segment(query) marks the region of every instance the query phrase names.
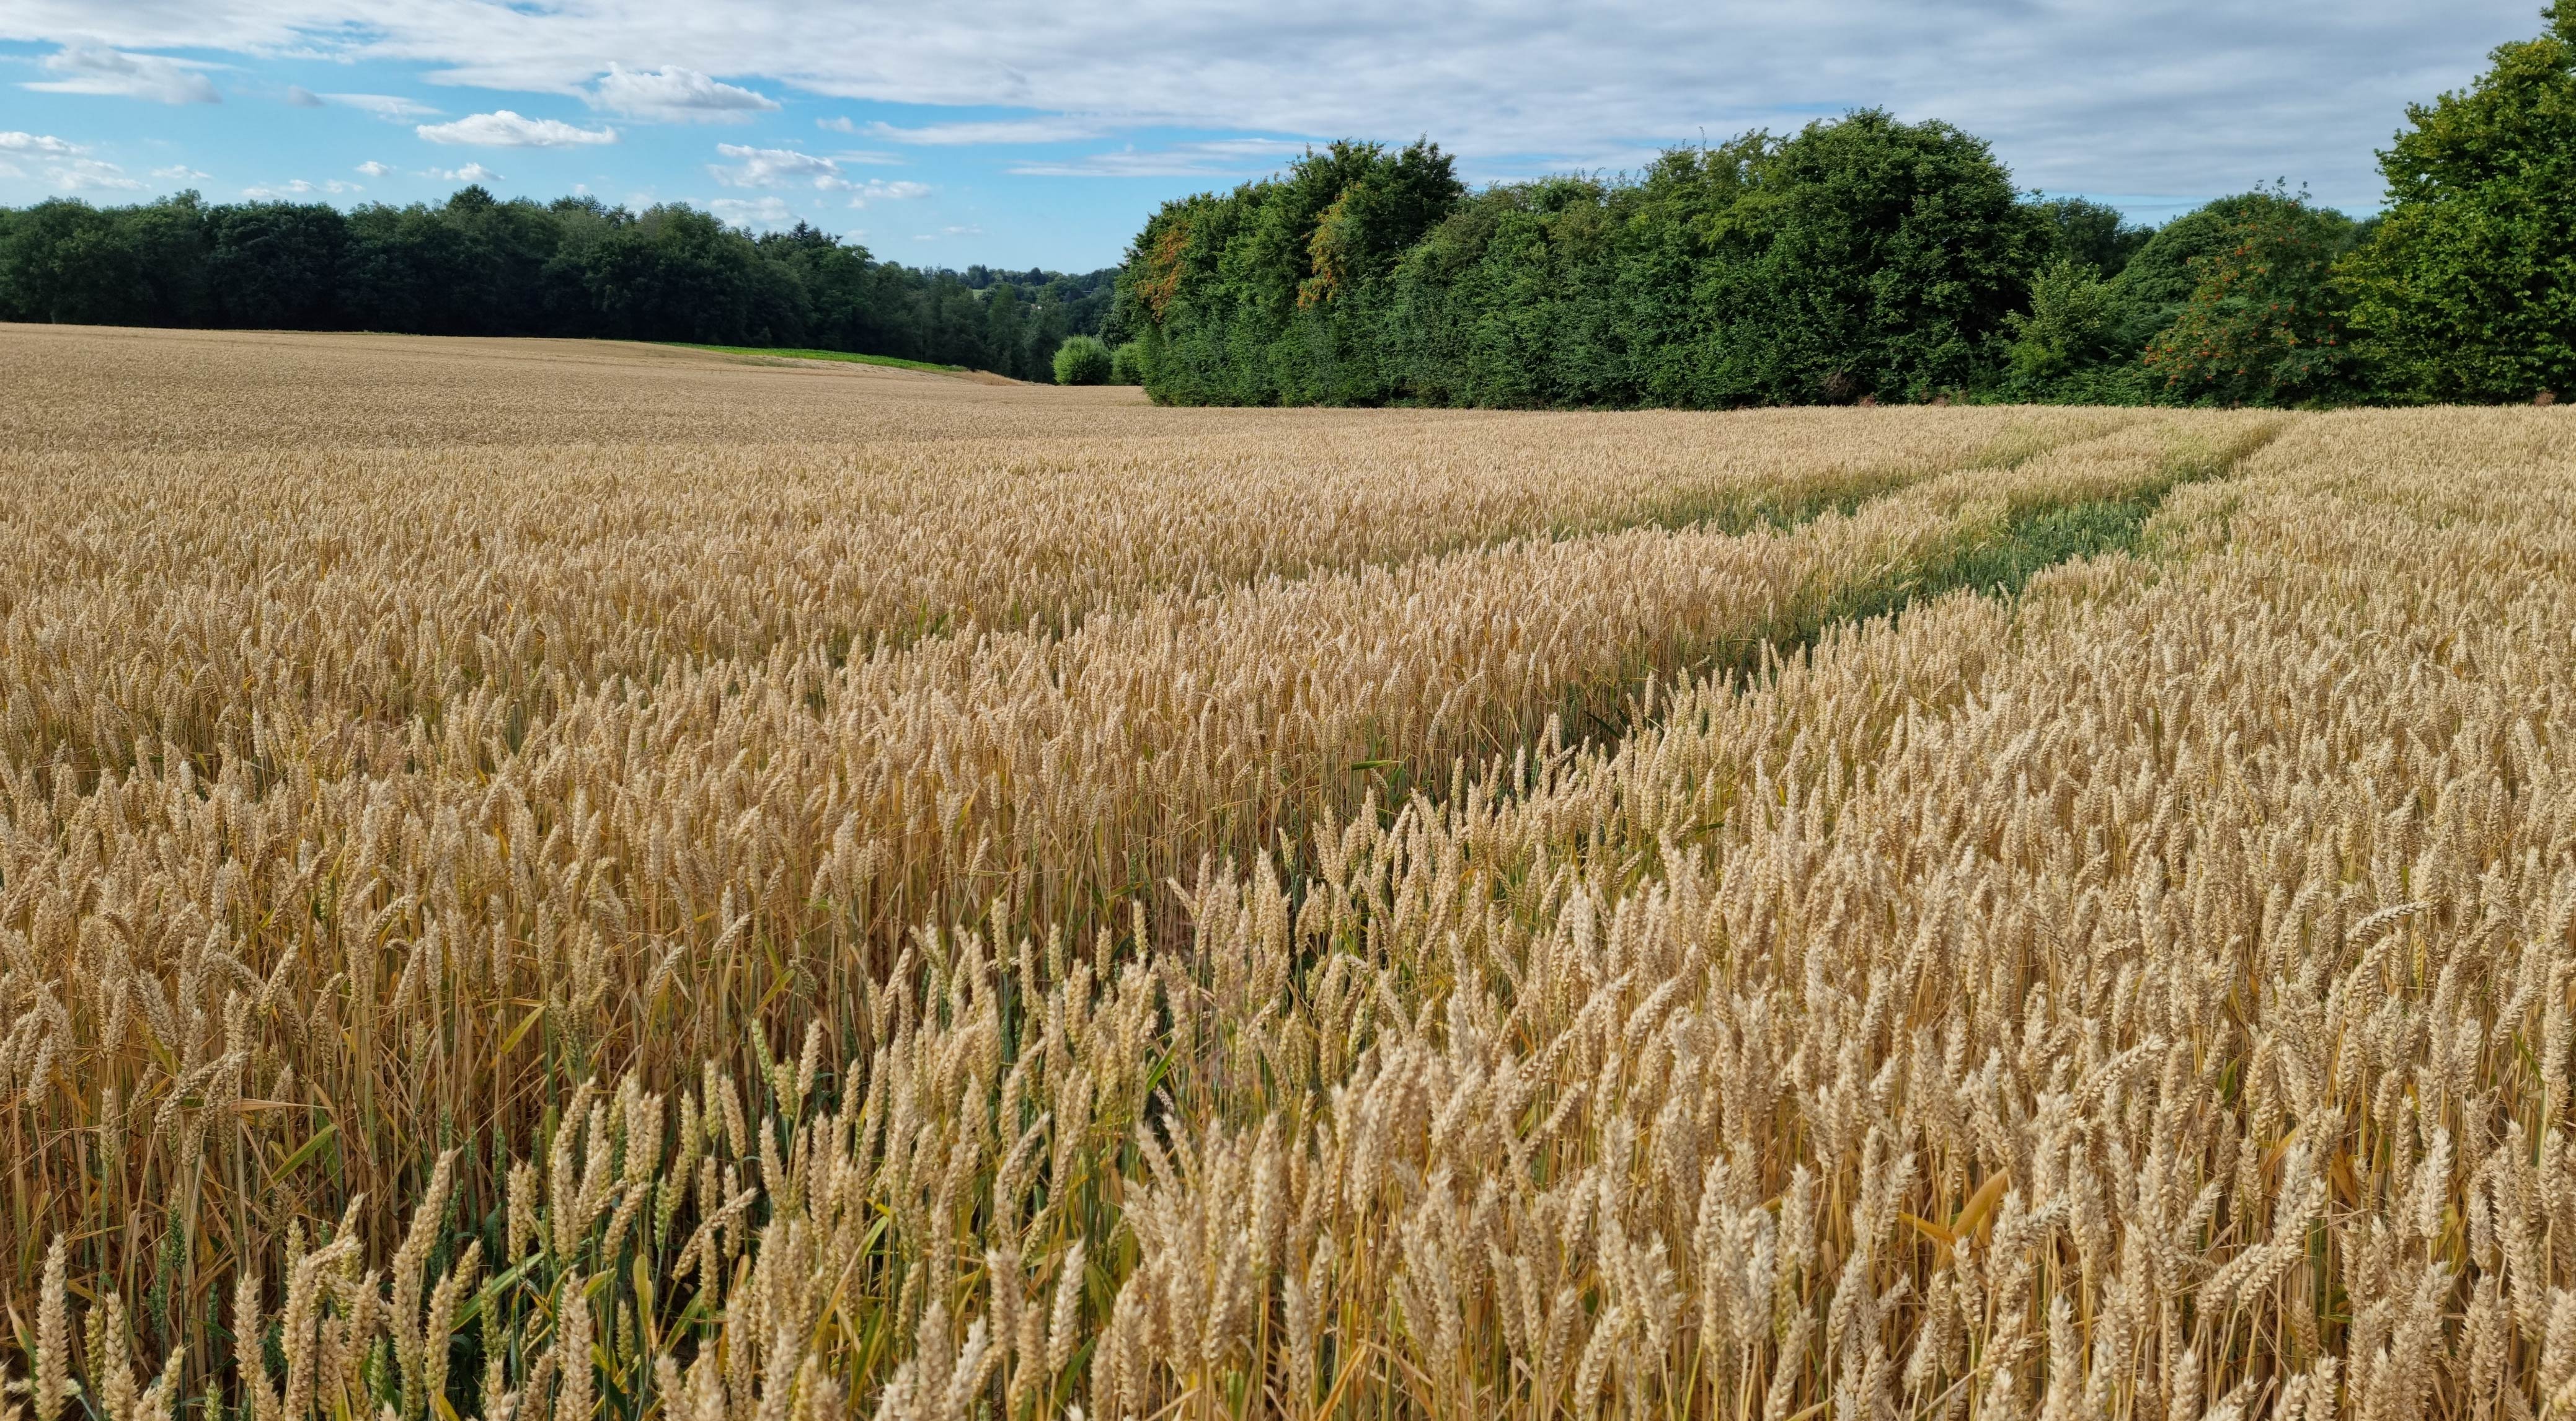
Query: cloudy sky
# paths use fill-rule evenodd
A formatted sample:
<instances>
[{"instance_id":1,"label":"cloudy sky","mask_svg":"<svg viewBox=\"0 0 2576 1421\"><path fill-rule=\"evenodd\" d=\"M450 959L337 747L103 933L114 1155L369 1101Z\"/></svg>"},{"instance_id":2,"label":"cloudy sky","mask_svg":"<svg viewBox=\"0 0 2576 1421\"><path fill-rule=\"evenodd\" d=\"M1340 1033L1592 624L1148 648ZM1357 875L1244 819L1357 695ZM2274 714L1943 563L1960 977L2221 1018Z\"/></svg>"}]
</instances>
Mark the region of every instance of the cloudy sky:
<instances>
[{"instance_id":1,"label":"cloudy sky","mask_svg":"<svg viewBox=\"0 0 2576 1421\"><path fill-rule=\"evenodd\" d=\"M62 193L117 203L193 186L213 201L282 195L343 204L433 200L471 180L510 196L590 192L612 202L690 201L755 228L805 219L909 263L1087 269L1112 262L1158 200L1265 174L1312 139L1433 136L1480 182L1572 169L1628 170L1663 148L1880 104L1907 118L1945 118L1991 140L2022 186L2104 198L2149 221L2272 177L2358 211L2379 201L2373 157L2415 101L2468 82L2494 44L2538 32L2537 0L1699 0L1484 0L1442 5L1266 0L998 0L945 4L856 0L0 0L0 205Z\"/></svg>"}]
</instances>

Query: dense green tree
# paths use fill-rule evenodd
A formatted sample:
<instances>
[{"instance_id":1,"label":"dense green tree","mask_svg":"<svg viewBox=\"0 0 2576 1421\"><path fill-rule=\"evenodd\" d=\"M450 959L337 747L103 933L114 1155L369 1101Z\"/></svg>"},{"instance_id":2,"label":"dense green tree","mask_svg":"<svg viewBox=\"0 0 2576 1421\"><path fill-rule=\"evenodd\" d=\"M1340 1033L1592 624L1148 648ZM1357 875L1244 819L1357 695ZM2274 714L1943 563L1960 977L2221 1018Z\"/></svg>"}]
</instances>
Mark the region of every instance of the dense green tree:
<instances>
[{"instance_id":1,"label":"dense green tree","mask_svg":"<svg viewBox=\"0 0 2576 1421\"><path fill-rule=\"evenodd\" d=\"M2475 401L2530 399L2538 390L2565 391L2576 381L2576 1L2558 0L2548 9L2549 30L2536 39L2500 46L2472 88L2408 109L2409 126L2380 157L2390 199L2380 229L2345 266L2356 328L2368 339L2383 388L2401 398Z\"/></svg>"},{"instance_id":2,"label":"dense green tree","mask_svg":"<svg viewBox=\"0 0 2576 1421\"><path fill-rule=\"evenodd\" d=\"M206 282L213 323L234 328L327 329L339 324L338 294L340 271L348 240L348 223L340 211L323 204L259 203L211 207L206 214Z\"/></svg>"},{"instance_id":3,"label":"dense green tree","mask_svg":"<svg viewBox=\"0 0 2576 1421\"><path fill-rule=\"evenodd\" d=\"M1110 348L1094 336L1075 336L1063 342L1055 351L1052 366L1053 380L1060 385L1097 385L1111 383L1114 372L1114 358Z\"/></svg>"},{"instance_id":4,"label":"dense green tree","mask_svg":"<svg viewBox=\"0 0 2576 1421\"><path fill-rule=\"evenodd\" d=\"M1719 217L1714 234L1717 256L1702 278L1704 305L1716 325L1720 355L1704 389L1707 403L1795 402L1860 398L1917 400L1982 384L2007 314L2023 306L2028 275L2050 243L2042 220L2018 199L2007 173L1984 142L1938 121L1906 125L1880 110L1862 110L1835 122L1818 122L1759 158L1747 191Z\"/></svg>"},{"instance_id":5,"label":"dense green tree","mask_svg":"<svg viewBox=\"0 0 2576 1421\"><path fill-rule=\"evenodd\" d=\"M2122 293L2094 265L2062 253L2043 266L2032 279L2029 311L2007 314L2006 323L2014 338L2006 356L2014 392L2026 398L2045 398L2060 393L2074 380L2111 366L2126 369L2135 350L2122 348L2118 338Z\"/></svg>"},{"instance_id":6,"label":"dense green tree","mask_svg":"<svg viewBox=\"0 0 2576 1421\"><path fill-rule=\"evenodd\" d=\"M1109 322L1119 272L929 272L874 261L866 250L805 226L756 238L683 206L636 213L581 196L546 204L500 199L476 185L437 205L366 205L345 215L327 206L266 203L206 207L193 192L143 206L102 209L66 199L0 213L0 319L149 325L349 328L430 334L598 336L839 349L986 368L1028 379L1048 379L1053 350L1072 333L1099 334Z\"/></svg>"},{"instance_id":7,"label":"dense green tree","mask_svg":"<svg viewBox=\"0 0 2576 1421\"><path fill-rule=\"evenodd\" d=\"M2219 199L2169 222L2153 232L2112 276L2062 251L2033 275L2029 309L2011 316L2005 391L2020 399L2109 403L2298 401L2349 393L2351 345L2341 326L2342 303L2330 280L2331 262L2352 248L2362 229L2348 218L2275 186ZM2251 359L2247 375L2237 376L2234 367Z\"/></svg>"},{"instance_id":8,"label":"dense green tree","mask_svg":"<svg viewBox=\"0 0 2576 1421\"><path fill-rule=\"evenodd\" d=\"M1494 188L1463 204L1410 253L1396 275L1385 347L1398 357L1389 385L1404 396L1429 402L1508 406L1636 403L1635 370L1625 357L1617 242L1624 195L1590 178L1565 178Z\"/></svg>"},{"instance_id":9,"label":"dense green tree","mask_svg":"<svg viewBox=\"0 0 2576 1421\"><path fill-rule=\"evenodd\" d=\"M1860 397L1915 398L1980 384L2049 229L1980 142L1941 124L1908 125L1868 110L1782 140L1756 133L1717 148L1671 152L1634 181L1572 177L1501 186L1462 199L1445 160L1425 143L1397 155L1351 143L1313 154L1277 181L1166 205L1136 242L1121 300L1145 335L1150 391L1177 402L1415 401L1498 406L1669 404L1716 406Z\"/></svg>"},{"instance_id":10,"label":"dense green tree","mask_svg":"<svg viewBox=\"0 0 2576 1421\"><path fill-rule=\"evenodd\" d=\"M1185 403L1365 403L1391 394L1381 340L1389 274L1398 259L1463 196L1451 159L1425 140L1394 152L1378 144L1343 142L1308 152L1277 178L1242 186L1233 193L1164 204L1137 239L1112 320L1143 337L1151 387L1159 397Z\"/></svg>"},{"instance_id":11,"label":"dense green tree","mask_svg":"<svg viewBox=\"0 0 2576 1421\"><path fill-rule=\"evenodd\" d=\"M2176 403L2290 404L2344 394L2353 374L2344 314L2346 302L2332 279L2333 264L2351 245L2353 224L2341 215L2274 191L2236 205L2234 219L2222 225L2216 249L2191 258L2195 284L2176 317L2150 341L2142 357L2155 398Z\"/></svg>"},{"instance_id":12,"label":"dense green tree","mask_svg":"<svg viewBox=\"0 0 2576 1421\"><path fill-rule=\"evenodd\" d=\"M59 198L13 214L0 241L0 301L14 319L116 325L152 323L152 292L133 242L114 217L77 200Z\"/></svg>"},{"instance_id":13,"label":"dense green tree","mask_svg":"<svg viewBox=\"0 0 2576 1421\"><path fill-rule=\"evenodd\" d=\"M569 293L551 289L568 275L553 263L563 243L562 225L555 215L529 201L499 202L478 185L461 190L439 208L366 206L349 215L350 242L342 277L344 305L353 324L373 329L441 334L532 334L555 329L555 318L572 306Z\"/></svg>"},{"instance_id":14,"label":"dense green tree","mask_svg":"<svg viewBox=\"0 0 2576 1421\"><path fill-rule=\"evenodd\" d=\"M137 264L146 308L136 323L154 325L196 325L212 320L207 265L208 245L207 210L196 191L185 191L160 201L127 209L115 215L119 239Z\"/></svg>"},{"instance_id":15,"label":"dense green tree","mask_svg":"<svg viewBox=\"0 0 2576 1421\"><path fill-rule=\"evenodd\" d=\"M2241 243L2246 232L2285 220L2303 225L2339 255L2358 241L2360 227L2343 214L2313 205L2278 183L2216 200L2172 220L2156 230L2118 274L2121 321L2118 343L2133 354L2178 318L2200 285L2206 264Z\"/></svg>"},{"instance_id":16,"label":"dense green tree","mask_svg":"<svg viewBox=\"0 0 2576 1421\"><path fill-rule=\"evenodd\" d=\"M2080 197L2039 198L2030 204L2047 225L2052 254L2090 268L2103 277L2117 276L2154 235L2154 229L2130 223L2118 208Z\"/></svg>"}]
</instances>

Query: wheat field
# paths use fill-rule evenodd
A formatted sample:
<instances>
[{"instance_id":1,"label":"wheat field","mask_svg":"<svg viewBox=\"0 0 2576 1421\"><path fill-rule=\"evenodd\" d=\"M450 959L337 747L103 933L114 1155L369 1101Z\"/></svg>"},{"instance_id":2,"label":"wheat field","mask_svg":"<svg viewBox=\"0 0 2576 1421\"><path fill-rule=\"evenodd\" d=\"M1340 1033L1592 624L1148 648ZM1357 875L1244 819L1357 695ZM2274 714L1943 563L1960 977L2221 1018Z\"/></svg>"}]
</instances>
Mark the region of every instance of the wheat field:
<instances>
[{"instance_id":1,"label":"wheat field","mask_svg":"<svg viewBox=\"0 0 2576 1421\"><path fill-rule=\"evenodd\" d=\"M2576 422L2557 410L2268 413L1958 407L1631 414L1159 410L1133 395L613 345L0 328L0 1415L12 1421L788 1421L1622 1416L1797 1421L2532 1421L2576 1412L2576 741Z\"/></svg>"}]
</instances>

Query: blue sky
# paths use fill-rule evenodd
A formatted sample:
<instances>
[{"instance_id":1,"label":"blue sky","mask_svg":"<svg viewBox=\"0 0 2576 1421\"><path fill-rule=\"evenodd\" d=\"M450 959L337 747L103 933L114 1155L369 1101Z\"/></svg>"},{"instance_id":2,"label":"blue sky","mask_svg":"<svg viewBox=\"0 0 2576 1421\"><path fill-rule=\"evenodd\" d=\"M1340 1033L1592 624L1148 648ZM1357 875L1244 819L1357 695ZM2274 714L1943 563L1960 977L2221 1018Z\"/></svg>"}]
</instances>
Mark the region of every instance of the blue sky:
<instances>
[{"instance_id":1,"label":"blue sky","mask_svg":"<svg viewBox=\"0 0 2576 1421\"><path fill-rule=\"evenodd\" d=\"M756 229L805 219L905 263L1087 269L1112 263L1158 201L1262 175L1315 139L1434 137L1477 183L1563 170L1631 170L1663 147L1880 104L1907 118L1941 117L1990 139L2023 186L2104 198L2149 221L2274 177L2356 211L2379 201L2372 154L2402 121L2404 105L2467 83L2493 45L2540 30L2529 0L2288 0L2258 5L2182 0L1814 0L1806 4L1487 1L1459 5L1039 0L937 5L804 0L0 0L0 205L64 193L116 203L192 186L214 201L276 195L339 203L435 201L468 180L510 196L591 192L610 202L689 201Z\"/></svg>"}]
</instances>

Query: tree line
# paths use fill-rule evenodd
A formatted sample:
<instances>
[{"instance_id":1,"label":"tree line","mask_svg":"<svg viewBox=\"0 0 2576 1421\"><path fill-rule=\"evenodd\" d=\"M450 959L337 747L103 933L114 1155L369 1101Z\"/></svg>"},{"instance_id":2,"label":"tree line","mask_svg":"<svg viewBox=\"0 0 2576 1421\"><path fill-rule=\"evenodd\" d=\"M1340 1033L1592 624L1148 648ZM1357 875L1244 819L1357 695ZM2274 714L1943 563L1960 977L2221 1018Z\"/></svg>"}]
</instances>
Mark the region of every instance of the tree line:
<instances>
[{"instance_id":1,"label":"tree line","mask_svg":"<svg viewBox=\"0 0 2576 1421\"><path fill-rule=\"evenodd\" d=\"M1468 191L1436 144L1333 143L1267 180L1165 204L1145 225L1118 274L1114 326L1130 334L1148 392L1173 403L1728 407L1752 404L1977 399L2236 405L2553 399L2576 373L2576 0L2558 0L2540 37L2502 46L2472 88L2416 107L2380 163L2388 185L2385 212L2359 222L2278 184L2218 200L2150 231L2095 202L2021 193L1985 142L1952 126L1861 110L1781 138L1757 131L1720 146L1673 150L1636 176L1562 176Z\"/></svg>"},{"instance_id":2,"label":"tree line","mask_svg":"<svg viewBox=\"0 0 2576 1421\"><path fill-rule=\"evenodd\" d=\"M874 259L867 249L806 226L756 236L681 204L632 211L587 197L503 201L472 185L436 205L336 207L286 202L207 204L194 192L118 209L62 199L0 212L0 319L146 326L360 330L423 334L585 337L835 350L973 367L1024 379L1048 379L1055 350L1070 336L1103 334L1112 313L1115 269L1088 273L923 270Z\"/></svg>"}]
</instances>

